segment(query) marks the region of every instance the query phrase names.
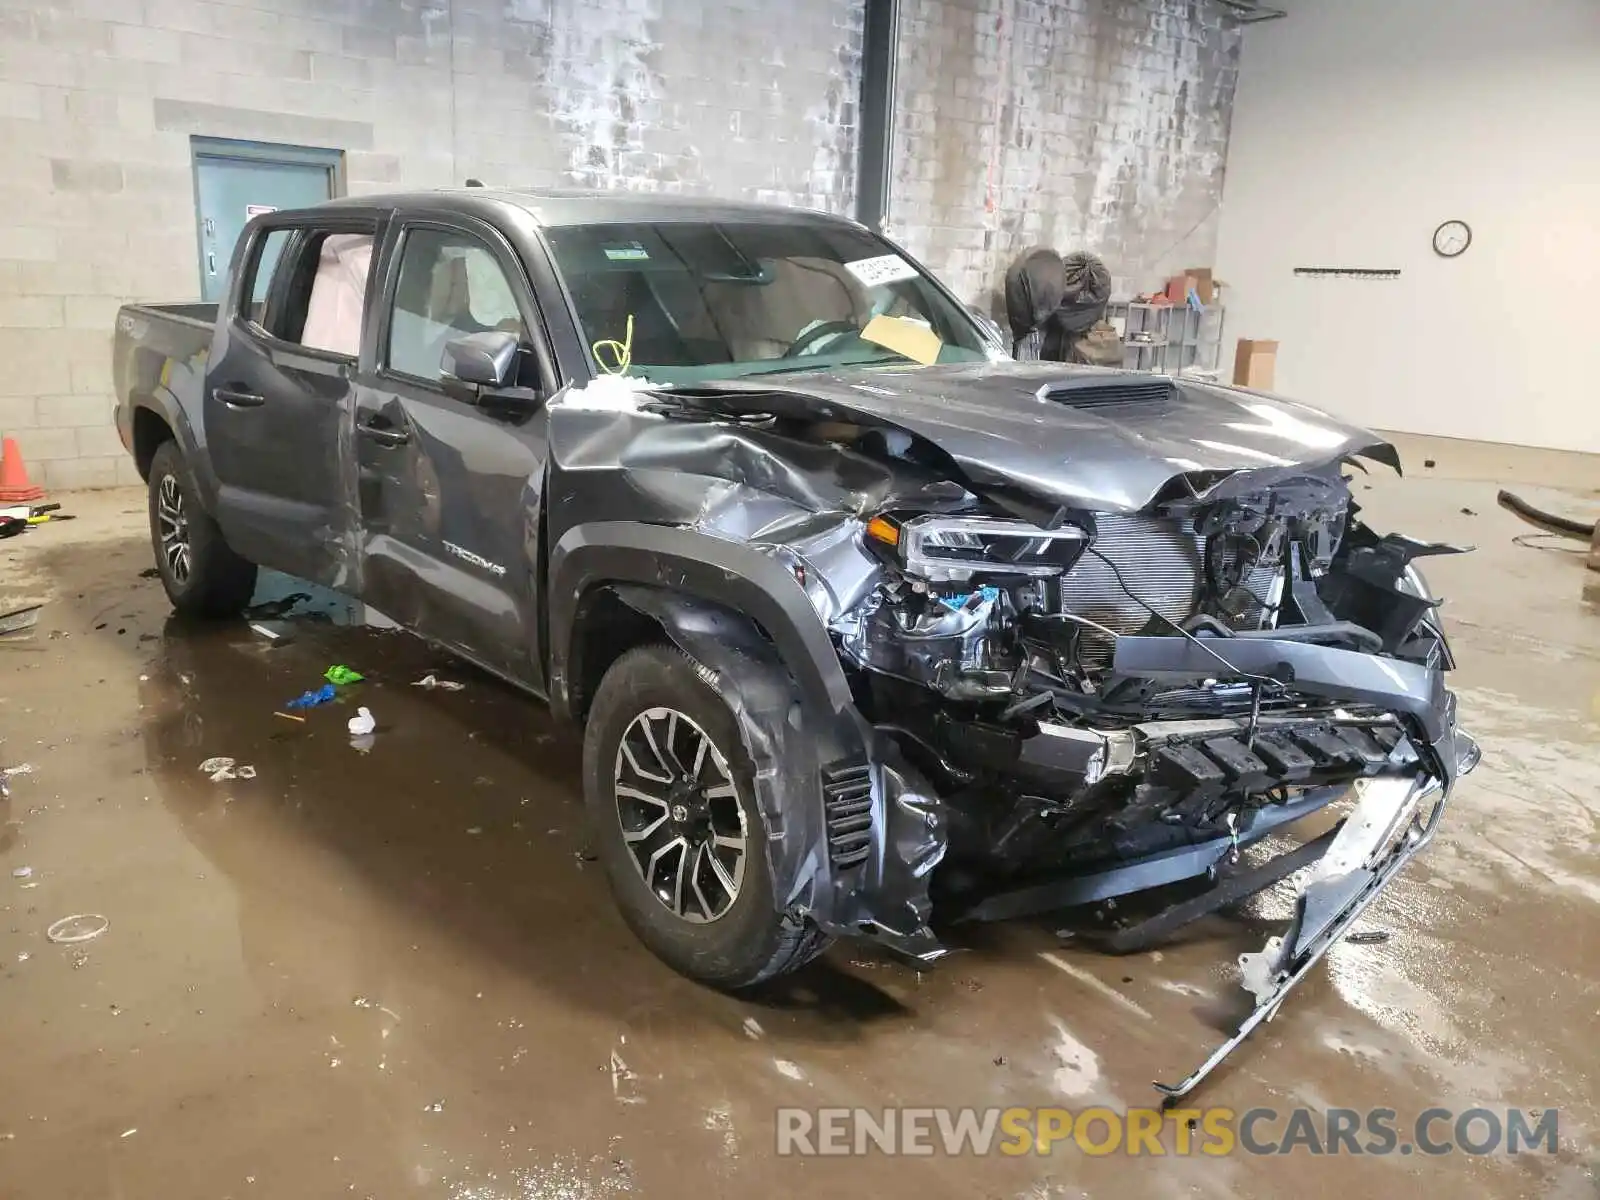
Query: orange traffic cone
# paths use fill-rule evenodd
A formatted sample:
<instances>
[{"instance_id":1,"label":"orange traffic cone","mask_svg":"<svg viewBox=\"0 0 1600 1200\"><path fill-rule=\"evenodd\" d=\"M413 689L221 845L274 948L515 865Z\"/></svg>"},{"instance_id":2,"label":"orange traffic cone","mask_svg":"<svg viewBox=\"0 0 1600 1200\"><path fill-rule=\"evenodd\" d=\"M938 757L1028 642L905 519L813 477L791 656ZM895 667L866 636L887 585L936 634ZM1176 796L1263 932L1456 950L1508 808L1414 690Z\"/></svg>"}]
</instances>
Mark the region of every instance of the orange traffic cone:
<instances>
[{"instance_id":1,"label":"orange traffic cone","mask_svg":"<svg viewBox=\"0 0 1600 1200\"><path fill-rule=\"evenodd\" d=\"M30 483L21 453L14 438L5 437L0 445L0 502L28 502L40 499L45 495L43 488Z\"/></svg>"}]
</instances>

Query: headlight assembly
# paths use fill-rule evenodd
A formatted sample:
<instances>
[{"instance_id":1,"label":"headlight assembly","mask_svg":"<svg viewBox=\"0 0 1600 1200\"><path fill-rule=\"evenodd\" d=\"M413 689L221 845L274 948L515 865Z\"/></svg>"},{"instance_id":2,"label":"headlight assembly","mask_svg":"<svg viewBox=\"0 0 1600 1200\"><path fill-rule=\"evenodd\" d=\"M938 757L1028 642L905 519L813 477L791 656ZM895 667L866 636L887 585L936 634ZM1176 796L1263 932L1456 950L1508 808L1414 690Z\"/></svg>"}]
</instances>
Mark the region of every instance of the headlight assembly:
<instances>
[{"instance_id":1,"label":"headlight assembly","mask_svg":"<svg viewBox=\"0 0 1600 1200\"><path fill-rule=\"evenodd\" d=\"M967 581L977 575L1041 578L1059 575L1075 562L1089 542L1089 534L1079 526L1067 525L1048 531L1025 522L1000 518L926 515L898 524L884 517L875 517L867 526L868 537L895 550L900 564L908 575L934 582Z\"/></svg>"}]
</instances>

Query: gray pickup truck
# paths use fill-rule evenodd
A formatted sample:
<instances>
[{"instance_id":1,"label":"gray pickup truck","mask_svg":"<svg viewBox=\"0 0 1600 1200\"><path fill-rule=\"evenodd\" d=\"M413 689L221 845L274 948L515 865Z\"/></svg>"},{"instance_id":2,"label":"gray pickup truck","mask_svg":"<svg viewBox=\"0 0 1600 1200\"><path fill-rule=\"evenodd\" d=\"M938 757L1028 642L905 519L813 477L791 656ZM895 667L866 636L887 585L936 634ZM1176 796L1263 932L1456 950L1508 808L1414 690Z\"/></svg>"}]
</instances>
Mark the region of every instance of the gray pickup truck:
<instances>
[{"instance_id":1,"label":"gray pickup truck","mask_svg":"<svg viewBox=\"0 0 1600 1200\"><path fill-rule=\"evenodd\" d=\"M224 618L248 604L258 563L342 591L539 698L584 729L583 788L617 904L642 941L680 972L721 987L744 987L801 965L835 936L863 936L924 962L944 953L936 926L1002 919L1151 891L1150 914L1101 934L1108 951L1151 945L1192 920L1308 866L1291 926L1244 965L1257 1005L1236 1034L1172 1094L1183 1094L1267 1015L1435 831L1452 785L1478 758L1443 681L1453 662L1417 558L1456 549L1375 532L1362 522L1341 470L1358 457L1400 466L1383 440L1295 402L1188 379L1010 360L987 326L891 242L839 217L750 205L631 196L474 189L353 199L255 218L243 233L222 304L124 307L114 343L119 429L149 487L150 531L162 582L179 612ZM1259 864L1239 849L1354 793L1351 816L1295 849Z\"/></svg>"}]
</instances>

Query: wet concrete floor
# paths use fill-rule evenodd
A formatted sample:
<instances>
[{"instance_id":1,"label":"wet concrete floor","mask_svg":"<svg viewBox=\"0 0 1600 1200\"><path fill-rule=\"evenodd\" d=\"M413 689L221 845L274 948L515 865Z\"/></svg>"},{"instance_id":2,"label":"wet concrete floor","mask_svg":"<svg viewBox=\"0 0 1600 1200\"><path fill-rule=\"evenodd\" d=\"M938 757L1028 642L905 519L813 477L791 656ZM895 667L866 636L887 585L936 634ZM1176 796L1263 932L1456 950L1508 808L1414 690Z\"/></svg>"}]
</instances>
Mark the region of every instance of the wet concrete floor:
<instances>
[{"instance_id":1,"label":"wet concrete floor","mask_svg":"<svg viewBox=\"0 0 1600 1200\"><path fill-rule=\"evenodd\" d=\"M1485 764L1456 794L1437 841L1370 913L1364 927L1391 933L1384 945L1341 945L1198 1099L1227 1107L1395 1108L1401 1127L1429 1106L1560 1109L1556 1155L1091 1157L1067 1143L1049 1157L779 1158L774 1113L781 1106L1147 1105L1151 1080L1182 1077L1247 1009L1227 965L1288 911L1280 891L1239 919L1215 919L1162 952L1112 960L1075 947L1046 922L960 935L961 952L922 975L851 944L755 997L729 998L680 980L636 944L615 913L581 830L577 741L533 703L402 634L295 620L293 641L274 647L241 622L201 629L174 623L150 565L141 494L118 491L73 499L79 519L0 544L0 598L48 600L30 640L0 639L0 767L27 763L0 815L0 1197L439 1197L451 1200L584 1200L612 1196L1221 1197L1400 1196L1426 1183L1453 1197L1595 1197L1600 1111L1600 874L1594 854L1600 799L1600 614L1584 603L1581 556L1511 542L1527 528L1494 507L1489 483L1428 479L1357 492L1378 522L1483 548L1429 568L1453 622L1464 721L1484 742ZM301 723L274 715L339 662L368 679ZM73 946L47 940L52 921L82 912L106 917L106 932ZM370 751L353 749L345 725L359 702L379 721ZM197 768L214 755L255 767L255 777L214 782ZM459 693L410 686L428 672L466 685Z\"/></svg>"}]
</instances>

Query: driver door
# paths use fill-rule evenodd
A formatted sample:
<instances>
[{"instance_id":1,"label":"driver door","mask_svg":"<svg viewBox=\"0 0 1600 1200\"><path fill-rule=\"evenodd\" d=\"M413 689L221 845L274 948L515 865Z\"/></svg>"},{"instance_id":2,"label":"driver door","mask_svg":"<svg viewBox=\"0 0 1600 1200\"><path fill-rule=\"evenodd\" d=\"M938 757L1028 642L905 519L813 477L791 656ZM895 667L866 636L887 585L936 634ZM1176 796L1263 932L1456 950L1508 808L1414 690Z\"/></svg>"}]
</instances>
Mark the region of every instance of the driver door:
<instances>
[{"instance_id":1,"label":"driver door","mask_svg":"<svg viewBox=\"0 0 1600 1200\"><path fill-rule=\"evenodd\" d=\"M542 406L501 407L470 403L445 393L440 360L449 341L496 328L516 334L522 344L516 383L548 395L549 363L530 289L517 254L492 227L469 219L432 216L403 222L384 257L382 303L374 362L358 393L355 426L359 501L363 530L363 600L408 628L502 674L539 688L535 609L538 517L546 453L546 415Z\"/></svg>"}]
</instances>

